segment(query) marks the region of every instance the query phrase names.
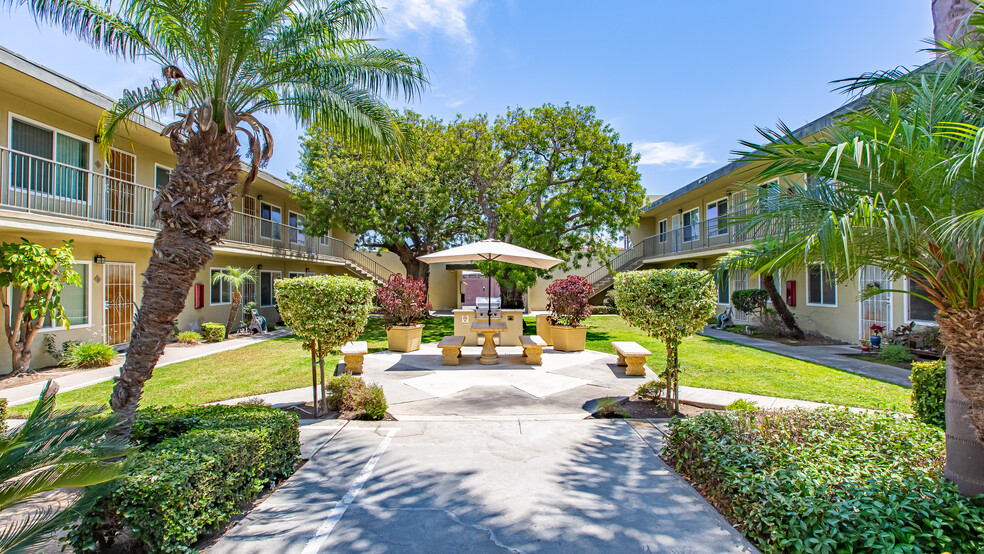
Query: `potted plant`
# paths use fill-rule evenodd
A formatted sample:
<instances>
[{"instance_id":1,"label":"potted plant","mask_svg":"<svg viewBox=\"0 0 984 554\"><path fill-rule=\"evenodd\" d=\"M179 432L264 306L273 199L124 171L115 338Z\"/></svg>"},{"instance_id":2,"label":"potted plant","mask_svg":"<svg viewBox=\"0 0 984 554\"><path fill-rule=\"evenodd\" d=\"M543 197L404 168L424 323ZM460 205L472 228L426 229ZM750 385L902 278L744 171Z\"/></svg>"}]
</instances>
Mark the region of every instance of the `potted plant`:
<instances>
[{"instance_id":1,"label":"potted plant","mask_svg":"<svg viewBox=\"0 0 984 554\"><path fill-rule=\"evenodd\" d=\"M587 326L579 324L592 315L587 299L594 293L593 288L588 280L580 276L571 276L555 281L548 286L546 290L549 302L547 306L555 323L550 326L550 333L554 349L561 351L583 351L585 347Z\"/></svg>"},{"instance_id":2,"label":"potted plant","mask_svg":"<svg viewBox=\"0 0 984 554\"><path fill-rule=\"evenodd\" d=\"M885 331L885 327L881 325L877 324L872 324L870 327L871 334L869 338L871 346L876 349L879 349L881 345L881 334Z\"/></svg>"},{"instance_id":3,"label":"potted plant","mask_svg":"<svg viewBox=\"0 0 984 554\"><path fill-rule=\"evenodd\" d=\"M423 280L395 273L384 284L377 288L377 299L383 319L383 324L386 330L389 350L399 352L410 352L419 350L421 342L423 326L420 321L429 316L430 305L427 299L427 287Z\"/></svg>"},{"instance_id":4,"label":"potted plant","mask_svg":"<svg viewBox=\"0 0 984 554\"><path fill-rule=\"evenodd\" d=\"M871 348L870 345L870 341L866 339L864 339L860 341L861 347L861 351L864 352L869 352Z\"/></svg>"}]
</instances>

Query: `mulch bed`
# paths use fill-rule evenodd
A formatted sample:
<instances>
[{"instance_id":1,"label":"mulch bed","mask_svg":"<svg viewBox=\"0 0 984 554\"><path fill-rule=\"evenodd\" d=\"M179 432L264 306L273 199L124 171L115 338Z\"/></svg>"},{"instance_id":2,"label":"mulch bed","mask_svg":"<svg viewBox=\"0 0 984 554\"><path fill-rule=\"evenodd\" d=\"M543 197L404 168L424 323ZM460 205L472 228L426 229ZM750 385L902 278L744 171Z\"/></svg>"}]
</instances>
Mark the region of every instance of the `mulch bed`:
<instances>
[{"instance_id":1,"label":"mulch bed","mask_svg":"<svg viewBox=\"0 0 984 554\"><path fill-rule=\"evenodd\" d=\"M727 332L747 336L753 338L772 341L792 346L815 346L838 345L843 345L848 343L832 338L814 334L807 333L804 339L796 339L784 336L778 336L771 333L761 332L754 332L749 335L743 332L730 328Z\"/></svg>"},{"instance_id":2,"label":"mulch bed","mask_svg":"<svg viewBox=\"0 0 984 554\"><path fill-rule=\"evenodd\" d=\"M619 404L629 414L628 418L635 419L662 419L676 417L692 417L706 412L719 410L706 409L681 403L679 414L675 414L670 411L665 409L660 403L653 402L634 395ZM614 416L602 416L593 414L586 419L621 419L620 417Z\"/></svg>"}]
</instances>

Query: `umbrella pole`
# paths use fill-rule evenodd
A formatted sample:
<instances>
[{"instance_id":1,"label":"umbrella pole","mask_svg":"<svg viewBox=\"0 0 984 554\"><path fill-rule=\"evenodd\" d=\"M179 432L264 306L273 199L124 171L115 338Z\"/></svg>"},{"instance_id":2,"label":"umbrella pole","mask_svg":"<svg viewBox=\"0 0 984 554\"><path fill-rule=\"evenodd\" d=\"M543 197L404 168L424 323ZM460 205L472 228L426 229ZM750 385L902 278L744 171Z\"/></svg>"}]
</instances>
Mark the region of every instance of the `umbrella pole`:
<instances>
[{"instance_id":1,"label":"umbrella pole","mask_svg":"<svg viewBox=\"0 0 984 554\"><path fill-rule=\"evenodd\" d=\"M488 301L487 312L488 320L487 320L489 327L491 324L491 272L492 268L491 263L491 256L488 261L490 262L489 268L488 283Z\"/></svg>"}]
</instances>

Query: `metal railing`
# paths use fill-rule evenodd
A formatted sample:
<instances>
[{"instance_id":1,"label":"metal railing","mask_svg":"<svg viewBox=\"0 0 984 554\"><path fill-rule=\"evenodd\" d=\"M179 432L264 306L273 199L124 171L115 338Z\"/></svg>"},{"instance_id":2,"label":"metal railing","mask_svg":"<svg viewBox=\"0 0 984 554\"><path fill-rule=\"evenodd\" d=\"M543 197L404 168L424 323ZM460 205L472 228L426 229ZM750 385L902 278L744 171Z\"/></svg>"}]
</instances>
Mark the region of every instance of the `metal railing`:
<instances>
[{"instance_id":1,"label":"metal railing","mask_svg":"<svg viewBox=\"0 0 984 554\"><path fill-rule=\"evenodd\" d=\"M144 230L157 230L161 225L154 219L153 202L157 192L155 188L111 177L106 174L80 168L0 146L0 208ZM385 281L393 272L374 259L337 238L307 236L301 228L237 211L233 213L229 231L222 243L265 247L282 256L309 258L332 258L358 267L371 278Z\"/></svg>"}]
</instances>

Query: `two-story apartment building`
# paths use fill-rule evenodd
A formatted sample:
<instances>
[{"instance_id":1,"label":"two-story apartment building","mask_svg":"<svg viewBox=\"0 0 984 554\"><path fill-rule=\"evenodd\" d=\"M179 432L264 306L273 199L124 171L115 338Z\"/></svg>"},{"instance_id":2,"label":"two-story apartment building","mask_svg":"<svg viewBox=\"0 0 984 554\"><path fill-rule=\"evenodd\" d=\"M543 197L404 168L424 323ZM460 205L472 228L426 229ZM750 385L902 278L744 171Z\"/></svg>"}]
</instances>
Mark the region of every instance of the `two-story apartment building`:
<instances>
[{"instance_id":1,"label":"two-story apartment building","mask_svg":"<svg viewBox=\"0 0 984 554\"><path fill-rule=\"evenodd\" d=\"M0 47L0 242L19 242L21 238L49 247L73 239L76 269L82 277L81 287L67 286L62 299L71 324L70 329L50 327L40 333L33 346L35 368L53 364L53 359L43 354L42 341L50 334L58 348L67 340L89 340L124 346L128 341L145 271L157 229L151 213L155 192L167 182L175 161L167 139L159 135L163 125L150 119L134 122L126 136L117 140L107 160L99 154L98 120L113 99ZM278 321L272 282L297 275L343 273L381 280L392 272L373 258L350 247L352 237L339 232L323 237L305 236L302 212L291 199L283 181L263 171L246 196L237 197L231 231L215 251L214 259L201 271L177 324L182 331L209 321L227 322L232 292L225 284L212 284L211 276L227 267L254 267L259 278L244 288L244 302L254 301L269 321ZM0 348L0 375L11 370L10 351L5 342Z\"/></svg>"},{"instance_id":2,"label":"two-story apartment building","mask_svg":"<svg viewBox=\"0 0 984 554\"><path fill-rule=\"evenodd\" d=\"M615 260L613 266L617 271L674 267L681 264L702 269L711 268L720 256L733 249L750 244L753 238L724 222L728 214L745 208L745 184L759 184L753 161L738 160L713 171L695 181L654 200L643 209L638 227L630 231L632 247ZM892 283L885 272L875 267L862 268L856 279L845 282L833 282L827 279L821 265L813 265L802 271L778 275L774 281L803 329L850 342L868 338L871 324L877 323L890 329L912 321L925 325L934 325L935 308L927 301L902 293L883 293L869 299L859 300L861 288L875 284L881 288L904 290L910 285L904 280ZM738 272L733 272L719 283L719 311L728 308L732 291L760 287L760 277ZM801 138L813 135L829 125L832 117L851 107L846 106L794 131ZM601 269L593 278L599 289L610 283ZM792 178L788 181L791 186L802 186L805 180ZM736 319L747 322L747 314L738 313Z\"/></svg>"}]
</instances>

